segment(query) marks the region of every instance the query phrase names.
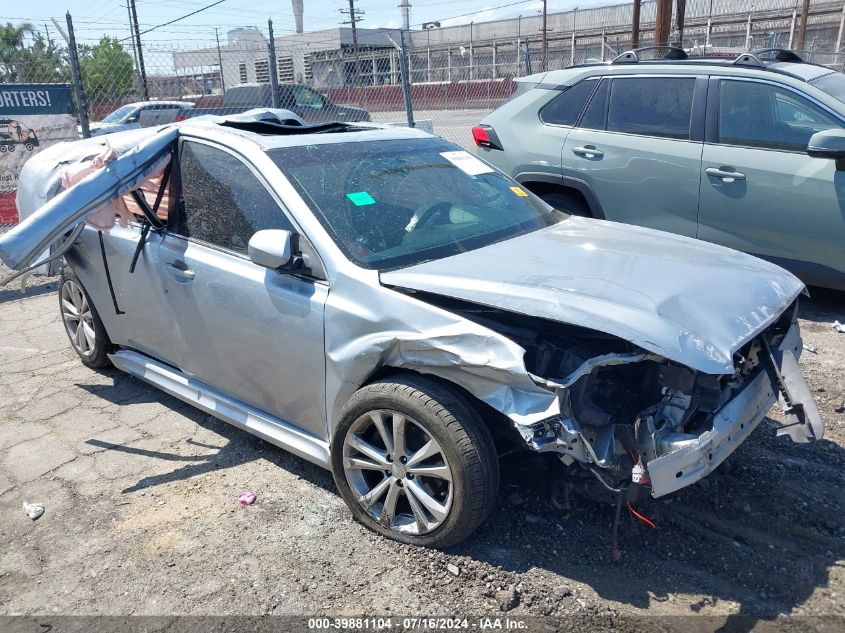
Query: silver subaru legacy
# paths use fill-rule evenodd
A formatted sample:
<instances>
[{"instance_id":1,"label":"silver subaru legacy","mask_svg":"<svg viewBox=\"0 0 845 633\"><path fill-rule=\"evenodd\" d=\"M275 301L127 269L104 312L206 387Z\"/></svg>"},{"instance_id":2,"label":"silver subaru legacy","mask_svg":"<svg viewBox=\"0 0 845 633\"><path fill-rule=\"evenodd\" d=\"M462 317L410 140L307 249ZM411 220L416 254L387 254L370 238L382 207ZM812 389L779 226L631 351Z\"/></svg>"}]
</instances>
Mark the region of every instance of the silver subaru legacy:
<instances>
[{"instance_id":1,"label":"silver subaru legacy","mask_svg":"<svg viewBox=\"0 0 845 633\"><path fill-rule=\"evenodd\" d=\"M71 345L88 367L112 365L263 439L331 470L340 493L356 518L373 531L406 543L443 547L464 539L489 516L497 497L500 454L521 451L546 454L554 469L547 474L620 499L666 495L707 476L745 440L777 400L786 413L779 433L801 443L822 438L824 425L797 364L802 346L795 305L804 287L791 273L748 255L678 235L568 215L553 209L493 167L445 140L418 131L361 124L306 126L291 113L267 111L135 131L54 146L28 162L22 175L18 202L26 220L0 238L0 259L23 272L49 248L66 259L58 301Z\"/></svg>"}]
</instances>

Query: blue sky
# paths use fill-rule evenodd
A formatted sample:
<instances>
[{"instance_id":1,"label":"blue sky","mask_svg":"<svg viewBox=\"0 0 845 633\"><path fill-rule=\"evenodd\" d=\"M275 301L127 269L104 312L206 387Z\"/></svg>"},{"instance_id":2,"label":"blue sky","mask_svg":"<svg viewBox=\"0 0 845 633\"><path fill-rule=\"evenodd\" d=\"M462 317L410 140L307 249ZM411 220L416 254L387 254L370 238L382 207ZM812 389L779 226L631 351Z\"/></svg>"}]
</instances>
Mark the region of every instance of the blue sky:
<instances>
[{"instance_id":1,"label":"blue sky","mask_svg":"<svg viewBox=\"0 0 845 633\"><path fill-rule=\"evenodd\" d=\"M293 33L294 24L289 0L227 0L222 3L175 24L155 30L141 37L146 41L191 48L214 41L214 27L220 27L222 37L227 29L239 26L256 26L266 32L267 18L272 16L276 35ZM0 20L16 22L29 21L43 31L48 28L52 35L57 36L49 18L54 17L64 23L64 13L69 10L73 17L78 39L82 41L96 40L104 34L120 37L129 36L126 0L39 0L28 4L4 2L0 7ZM411 0L411 25L438 19L444 25L483 21L500 18L537 14L543 4L538 0L519 2L507 0ZM158 25L210 4L214 0L137 0L137 9L142 30ZM348 0L304 0L306 31L334 27L347 18L338 11L348 7ZM400 23L399 0L356 0L356 7L364 11L361 26L366 27L397 27ZM549 11L558 11L601 4L613 4L613 0L548 0Z\"/></svg>"}]
</instances>

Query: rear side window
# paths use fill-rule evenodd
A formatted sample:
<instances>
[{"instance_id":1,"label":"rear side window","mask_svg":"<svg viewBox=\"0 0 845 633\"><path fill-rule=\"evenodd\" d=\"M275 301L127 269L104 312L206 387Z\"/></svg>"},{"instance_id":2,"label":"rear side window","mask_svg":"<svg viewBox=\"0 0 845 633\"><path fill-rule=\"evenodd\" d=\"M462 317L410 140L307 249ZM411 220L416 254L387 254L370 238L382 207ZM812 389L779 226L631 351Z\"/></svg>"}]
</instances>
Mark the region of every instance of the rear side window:
<instances>
[{"instance_id":1,"label":"rear side window","mask_svg":"<svg viewBox=\"0 0 845 633\"><path fill-rule=\"evenodd\" d=\"M603 79L598 88L594 93L584 114L579 124L579 127L589 129L604 130L606 121L607 104L610 79Z\"/></svg>"},{"instance_id":2,"label":"rear side window","mask_svg":"<svg viewBox=\"0 0 845 633\"><path fill-rule=\"evenodd\" d=\"M294 229L282 210L263 184L246 164L228 152L200 143L184 142L180 149L181 201L178 217L174 231L180 235L245 254L249 240L255 232L265 229Z\"/></svg>"},{"instance_id":3,"label":"rear side window","mask_svg":"<svg viewBox=\"0 0 845 633\"><path fill-rule=\"evenodd\" d=\"M612 79L607 115L607 130L632 134L687 140L689 136L695 81L694 77L617 77Z\"/></svg>"},{"instance_id":4,"label":"rear side window","mask_svg":"<svg viewBox=\"0 0 845 633\"><path fill-rule=\"evenodd\" d=\"M574 126L580 114L597 84L596 80L586 80L569 87L540 110L541 119L544 123L560 125Z\"/></svg>"}]
</instances>

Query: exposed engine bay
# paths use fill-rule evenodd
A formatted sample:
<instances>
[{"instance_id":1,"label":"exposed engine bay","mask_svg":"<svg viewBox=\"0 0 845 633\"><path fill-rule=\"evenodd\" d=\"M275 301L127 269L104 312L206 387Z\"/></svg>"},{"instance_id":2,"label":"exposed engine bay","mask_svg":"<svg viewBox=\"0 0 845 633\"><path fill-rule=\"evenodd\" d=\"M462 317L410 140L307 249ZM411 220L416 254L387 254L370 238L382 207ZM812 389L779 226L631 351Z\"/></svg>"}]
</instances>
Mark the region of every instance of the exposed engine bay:
<instances>
[{"instance_id":1,"label":"exposed engine bay","mask_svg":"<svg viewBox=\"0 0 845 633\"><path fill-rule=\"evenodd\" d=\"M608 334L427 293L414 292L415 297L461 315L514 340L526 350L525 365L535 382L558 393L561 415L532 425L532 436L522 433L531 450L556 454L569 471L592 475L581 488L591 496L629 491L629 498L646 490L659 497L701 479L725 459L760 422L775 400L779 398L789 421L778 433L790 435L796 441L804 442L821 438L822 422L796 364L802 344L795 323L797 301L777 321L736 353L734 374L716 375L700 372L641 349L631 343ZM725 435L725 424L732 426Z\"/></svg>"}]
</instances>

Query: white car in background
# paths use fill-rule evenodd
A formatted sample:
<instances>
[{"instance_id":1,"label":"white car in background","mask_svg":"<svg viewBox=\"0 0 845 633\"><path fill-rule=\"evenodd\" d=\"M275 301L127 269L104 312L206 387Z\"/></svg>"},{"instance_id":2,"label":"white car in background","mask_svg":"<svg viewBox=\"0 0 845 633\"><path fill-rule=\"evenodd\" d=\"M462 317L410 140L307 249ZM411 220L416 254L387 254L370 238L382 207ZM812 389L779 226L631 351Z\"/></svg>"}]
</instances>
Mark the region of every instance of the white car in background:
<instances>
[{"instance_id":1,"label":"white car in background","mask_svg":"<svg viewBox=\"0 0 845 633\"><path fill-rule=\"evenodd\" d=\"M178 111L193 108L194 102L170 101L144 101L123 105L109 114L100 122L92 122L89 127L91 136L95 136L137 128L154 126L174 122Z\"/></svg>"}]
</instances>

